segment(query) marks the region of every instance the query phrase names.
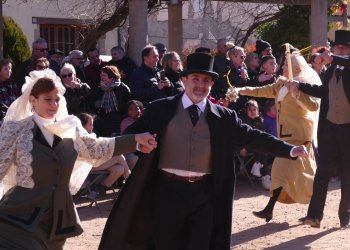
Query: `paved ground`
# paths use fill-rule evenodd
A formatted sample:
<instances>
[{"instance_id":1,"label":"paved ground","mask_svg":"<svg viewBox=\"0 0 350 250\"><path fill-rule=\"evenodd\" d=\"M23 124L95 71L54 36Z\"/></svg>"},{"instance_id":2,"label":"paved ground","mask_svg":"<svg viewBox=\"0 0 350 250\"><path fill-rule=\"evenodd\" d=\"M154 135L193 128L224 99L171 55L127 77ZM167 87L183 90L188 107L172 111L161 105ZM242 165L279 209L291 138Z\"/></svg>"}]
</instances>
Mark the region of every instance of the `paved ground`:
<instances>
[{"instance_id":1,"label":"paved ground","mask_svg":"<svg viewBox=\"0 0 350 250\"><path fill-rule=\"evenodd\" d=\"M350 230L339 230L339 224L337 216L337 210L340 197L339 182L330 182L324 219L320 229L311 228L300 224L297 219L301 217L306 213L307 206L298 204L286 205L278 203L275 208L273 220L268 223L251 215L251 211L260 210L266 205L268 198L268 192L261 189L259 185L254 188L250 186L247 182L240 181L236 187L233 211L232 236L232 249L247 250L253 250L266 249L275 250L284 249L288 250L321 249L339 249L350 250ZM85 232L79 236L68 240L64 250L92 250L97 249L106 219L112 206L114 194L109 194L108 199L99 202L98 206L88 207L86 202L78 203L78 210Z\"/></svg>"}]
</instances>

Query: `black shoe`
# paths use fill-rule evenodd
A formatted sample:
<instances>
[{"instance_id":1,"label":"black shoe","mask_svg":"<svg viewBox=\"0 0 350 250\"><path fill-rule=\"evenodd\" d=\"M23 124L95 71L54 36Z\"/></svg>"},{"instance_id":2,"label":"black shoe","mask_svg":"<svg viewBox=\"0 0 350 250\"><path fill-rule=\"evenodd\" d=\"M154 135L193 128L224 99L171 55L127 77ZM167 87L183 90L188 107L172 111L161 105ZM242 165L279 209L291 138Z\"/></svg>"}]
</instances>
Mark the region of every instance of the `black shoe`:
<instances>
[{"instance_id":1,"label":"black shoe","mask_svg":"<svg viewBox=\"0 0 350 250\"><path fill-rule=\"evenodd\" d=\"M266 222L268 222L272 219L273 215L272 212L267 212L264 210L260 211L253 211L253 215L259 218L265 219Z\"/></svg>"},{"instance_id":2,"label":"black shoe","mask_svg":"<svg viewBox=\"0 0 350 250\"><path fill-rule=\"evenodd\" d=\"M305 217L304 224L306 225L310 225L311 227L320 228L320 220L318 219L307 217Z\"/></svg>"},{"instance_id":3,"label":"black shoe","mask_svg":"<svg viewBox=\"0 0 350 250\"><path fill-rule=\"evenodd\" d=\"M308 217L306 215L305 217L299 218L298 221L304 223L305 221Z\"/></svg>"},{"instance_id":4,"label":"black shoe","mask_svg":"<svg viewBox=\"0 0 350 250\"><path fill-rule=\"evenodd\" d=\"M341 224L340 228L343 229L349 229L350 227L350 223L348 222L346 223L341 223Z\"/></svg>"}]
</instances>

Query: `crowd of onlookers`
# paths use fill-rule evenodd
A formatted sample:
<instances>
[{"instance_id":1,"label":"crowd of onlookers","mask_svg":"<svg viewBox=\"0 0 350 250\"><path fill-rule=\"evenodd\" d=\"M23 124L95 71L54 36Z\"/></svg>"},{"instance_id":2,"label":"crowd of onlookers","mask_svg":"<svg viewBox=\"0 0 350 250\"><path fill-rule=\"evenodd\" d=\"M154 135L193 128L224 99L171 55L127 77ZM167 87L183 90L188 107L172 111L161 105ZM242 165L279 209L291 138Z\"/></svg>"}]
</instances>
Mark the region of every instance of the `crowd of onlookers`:
<instances>
[{"instance_id":1,"label":"crowd of onlookers","mask_svg":"<svg viewBox=\"0 0 350 250\"><path fill-rule=\"evenodd\" d=\"M172 96L180 93L185 89L179 76L183 68L180 56L176 51L168 51L164 44L147 45L141 52L142 64L138 66L135 62L126 56L123 48L119 46L113 47L110 51L112 58L109 62L101 60L98 48L90 48L86 54L79 50L70 51L68 55L57 49L48 50L48 44L42 37L32 43L32 57L16 66L16 73L12 76L12 62L7 59L0 60L0 115L4 116L7 108L20 94L26 77L33 71L50 69L60 76L63 84L66 88L65 96L69 114L77 115L87 127L88 132L93 132L98 136L110 137L122 134L128 125L132 124L142 113L143 108L147 107L148 103L157 99ZM276 111L274 100L263 98L254 99L242 96L235 102L229 102L226 98L226 92L232 86L236 87L251 86L262 86L273 83L281 72L280 58L275 58L270 44L262 40L256 40L256 51L247 53L244 48L235 45L225 39L218 39L216 50L202 47L196 49L195 53L211 53L215 51L214 69L219 75L210 93L212 101L225 106L236 111L243 121L255 128L263 130L276 136L277 132L276 123ZM251 173L262 178L262 184L264 188L269 189L269 167L273 159L268 156L257 154L254 163L251 167ZM127 177L128 171L123 167L114 168L116 180L123 175ZM134 166L137 155L133 154L126 157L130 168ZM239 153L240 157L245 157L248 152L243 147ZM320 73L325 70L314 65L315 70ZM108 180L105 184L108 188L113 181ZM116 163L111 165L120 165L120 160L114 159ZM284 47L279 55L284 55ZM309 62L313 63L314 55Z\"/></svg>"}]
</instances>

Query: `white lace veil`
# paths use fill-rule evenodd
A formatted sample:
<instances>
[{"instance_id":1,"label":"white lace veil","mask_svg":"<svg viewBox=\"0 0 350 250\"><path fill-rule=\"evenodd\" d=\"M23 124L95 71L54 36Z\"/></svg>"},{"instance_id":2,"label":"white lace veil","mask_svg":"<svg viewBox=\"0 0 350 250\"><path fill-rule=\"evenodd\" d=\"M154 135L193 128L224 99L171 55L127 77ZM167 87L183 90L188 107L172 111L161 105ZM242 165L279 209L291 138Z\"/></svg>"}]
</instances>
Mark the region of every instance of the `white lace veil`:
<instances>
[{"instance_id":1,"label":"white lace veil","mask_svg":"<svg viewBox=\"0 0 350 250\"><path fill-rule=\"evenodd\" d=\"M50 68L42 71L33 71L26 77L26 81L22 88L22 95L11 104L4 119L4 123L11 121L20 121L33 115L32 108L29 99L32 89L39 79L45 77L52 79L58 90L58 95L60 98L58 111L55 116L56 120L54 124L48 126L47 129L63 138L73 138L75 148L79 147L79 150L86 146L80 142L79 138L76 138L77 130L79 135L84 133L84 136L88 136L86 131L83 129L79 119L72 115L68 115L67 107L65 97L64 99L65 88L62 84L60 78ZM79 155L75 163L70 182L70 189L73 194L77 192L80 188L91 169L94 163L94 160L87 158L82 159ZM11 168L10 168L5 176L3 181L0 181L0 199L2 194L16 184L15 178L16 174L16 168L13 163ZM79 141L81 145L76 146Z\"/></svg>"},{"instance_id":2,"label":"white lace veil","mask_svg":"<svg viewBox=\"0 0 350 250\"><path fill-rule=\"evenodd\" d=\"M18 121L26 118L32 115L32 109L31 105L29 101L29 97L33 87L40 78L46 77L52 79L56 86L59 92L60 101L59 102L59 107L56 116L55 116L57 120L61 120L68 116L68 113L65 99L63 96L65 92L65 88L62 84L60 78L56 75L54 71L50 69L39 71L33 71L28 74L30 75L25 77L26 81L22 88L22 95L13 102L8 109L5 117L3 122L10 121Z\"/></svg>"}]
</instances>

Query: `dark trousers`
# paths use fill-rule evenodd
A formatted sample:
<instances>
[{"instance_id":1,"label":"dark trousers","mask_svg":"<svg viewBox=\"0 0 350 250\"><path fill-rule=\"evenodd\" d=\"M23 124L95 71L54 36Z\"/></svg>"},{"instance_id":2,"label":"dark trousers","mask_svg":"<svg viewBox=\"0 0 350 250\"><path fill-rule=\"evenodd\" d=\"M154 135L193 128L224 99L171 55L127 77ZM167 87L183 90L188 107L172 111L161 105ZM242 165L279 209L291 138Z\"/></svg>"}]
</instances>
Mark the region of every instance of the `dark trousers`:
<instances>
[{"instance_id":1,"label":"dark trousers","mask_svg":"<svg viewBox=\"0 0 350 250\"><path fill-rule=\"evenodd\" d=\"M323 212L325 204L329 179L333 176L338 175L341 180L341 198L338 213L341 225L349 223L350 192L350 165L349 161L350 157L350 124L337 125L327 121L324 125L323 132L319 139L319 164L315 176L313 188L313 193L308 210L308 217L314 218L322 220L323 216Z\"/></svg>"},{"instance_id":2,"label":"dark trousers","mask_svg":"<svg viewBox=\"0 0 350 250\"><path fill-rule=\"evenodd\" d=\"M210 175L206 176L202 180L192 183L174 179L163 175L160 171L157 181L155 203L155 242L157 250L205 250L209 249L212 228L213 210L212 179Z\"/></svg>"}]
</instances>

